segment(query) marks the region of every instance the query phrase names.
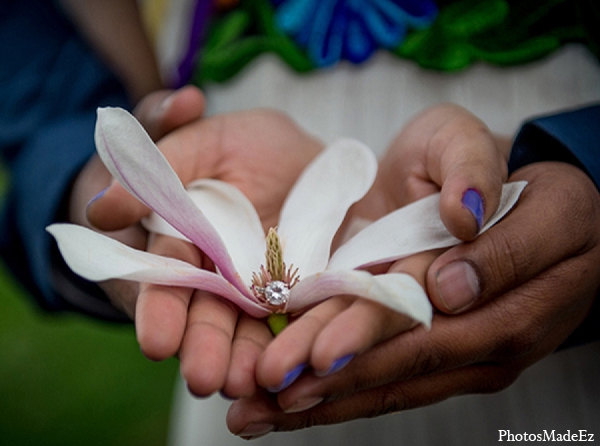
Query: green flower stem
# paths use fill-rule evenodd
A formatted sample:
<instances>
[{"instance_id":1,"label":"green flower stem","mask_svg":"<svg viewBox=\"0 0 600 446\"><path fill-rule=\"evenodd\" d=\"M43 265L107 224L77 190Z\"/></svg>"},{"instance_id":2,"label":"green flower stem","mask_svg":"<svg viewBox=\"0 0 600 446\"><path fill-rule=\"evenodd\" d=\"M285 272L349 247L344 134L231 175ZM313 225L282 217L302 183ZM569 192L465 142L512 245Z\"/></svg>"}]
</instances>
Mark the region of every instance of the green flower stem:
<instances>
[{"instance_id":1,"label":"green flower stem","mask_svg":"<svg viewBox=\"0 0 600 446\"><path fill-rule=\"evenodd\" d=\"M267 322L270 329L272 333L276 336L288 325L288 314L281 314L273 313L268 316Z\"/></svg>"}]
</instances>

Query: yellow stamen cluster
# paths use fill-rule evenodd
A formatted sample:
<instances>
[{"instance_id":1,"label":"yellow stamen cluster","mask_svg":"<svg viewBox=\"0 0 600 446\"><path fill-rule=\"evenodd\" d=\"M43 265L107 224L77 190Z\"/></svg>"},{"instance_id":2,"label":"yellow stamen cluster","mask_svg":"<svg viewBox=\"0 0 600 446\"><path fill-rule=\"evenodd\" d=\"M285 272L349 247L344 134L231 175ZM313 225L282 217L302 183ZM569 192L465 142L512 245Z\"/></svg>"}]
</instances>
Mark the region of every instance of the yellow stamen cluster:
<instances>
[{"instance_id":1,"label":"yellow stamen cluster","mask_svg":"<svg viewBox=\"0 0 600 446\"><path fill-rule=\"evenodd\" d=\"M283 277L285 272L285 264L283 260L283 252L280 240L275 228L270 228L267 235L266 240L267 247L265 255L266 257L266 268L270 275L272 280L276 280L283 281Z\"/></svg>"},{"instance_id":2,"label":"yellow stamen cluster","mask_svg":"<svg viewBox=\"0 0 600 446\"><path fill-rule=\"evenodd\" d=\"M266 266L261 265L260 269L258 273L253 273L252 282L252 289L256 297L264 301L264 295L265 289L270 283L278 281L283 282L290 290L299 280L298 273L298 269L291 266L288 268L283 260L283 251L280 239L275 228L270 228L266 238L266 244L267 246L265 254L266 260Z\"/></svg>"}]
</instances>

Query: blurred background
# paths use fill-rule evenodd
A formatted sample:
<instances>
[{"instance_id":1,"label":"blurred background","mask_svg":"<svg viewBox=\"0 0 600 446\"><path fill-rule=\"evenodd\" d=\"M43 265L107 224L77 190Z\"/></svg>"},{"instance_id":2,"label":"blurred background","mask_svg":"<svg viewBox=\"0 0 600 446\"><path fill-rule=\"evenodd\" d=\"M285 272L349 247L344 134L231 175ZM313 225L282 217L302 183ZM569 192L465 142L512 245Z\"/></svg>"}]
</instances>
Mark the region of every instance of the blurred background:
<instances>
[{"instance_id":1,"label":"blurred background","mask_svg":"<svg viewBox=\"0 0 600 446\"><path fill-rule=\"evenodd\" d=\"M116 325L73 314L59 315L42 313L0 264L0 445L5 446L97 446L161 446L166 444L167 432L173 388L179 364L174 359L160 363L154 363L146 359L140 352L132 325Z\"/></svg>"}]
</instances>

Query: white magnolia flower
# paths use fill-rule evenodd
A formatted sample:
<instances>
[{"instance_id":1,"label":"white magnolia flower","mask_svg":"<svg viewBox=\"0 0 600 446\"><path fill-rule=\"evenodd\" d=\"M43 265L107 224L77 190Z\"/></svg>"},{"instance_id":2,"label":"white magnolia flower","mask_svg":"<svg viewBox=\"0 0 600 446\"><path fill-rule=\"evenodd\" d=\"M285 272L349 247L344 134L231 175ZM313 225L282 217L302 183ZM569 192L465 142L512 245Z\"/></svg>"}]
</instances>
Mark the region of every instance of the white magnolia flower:
<instances>
[{"instance_id":1,"label":"white magnolia flower","mask_svg":"<svg viewBox=\"0 0 600 446\"><path fill-rule=\"evenodd\" d=\"M377 161L371 150L357 141L344 138L324 150L303 172L284 203L277 229L271 229L266 238L257 213L249 201L238 189L221 181L206 179L193 182L186 190L164 157L137 121L123 109L99 109L95 136L98 153L111 174L132 194L154 211L154 215L144 222L148 230L185 238L202 250L216 265L218 273L203 270L182 261L132 249L112 239L77 225L53 224L47 230L53 235L66 262L73 271L91 281L122 279L166 285L190 287L211 292L230 300L252 316L263 317L273 313L295 313L335 295L351 295L374 300L429 327L432 316L432 308L426 295L417 281L407 274L395 273L373 275L360 268L398 259L421 251L451 246L461 242L448 233L439 217L439 195L433 195L396 211L369 225L330 255L331 243L350 206L364 196L376 177ZM500 209L483 230L488 228L513 207L525 183L513 183L505 186Z\"/></svg>"}]
</instances>

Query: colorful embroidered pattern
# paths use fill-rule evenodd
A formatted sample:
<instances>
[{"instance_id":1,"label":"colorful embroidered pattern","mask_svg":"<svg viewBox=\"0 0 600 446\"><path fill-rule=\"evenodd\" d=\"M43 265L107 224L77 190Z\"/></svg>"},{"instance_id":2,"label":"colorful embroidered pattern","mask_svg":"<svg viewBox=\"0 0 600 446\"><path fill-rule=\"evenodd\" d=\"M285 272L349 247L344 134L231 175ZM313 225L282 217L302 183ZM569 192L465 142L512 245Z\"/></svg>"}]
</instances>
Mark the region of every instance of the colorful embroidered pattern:
<instances>
[{"instance_id":1,"label":"colorful embroidered pattern","mask_svg":"<svg viewBox=\"0 0 600 446\"><path fill-rule=\"evenodd\" d=\"M409 29L423 29L431 25L438 12L436 4L428 0L280 0L272 2L275 6L275 22L278 28L291 38L305 50L312 64L318 67L327 67L335 64L343 58L355 63L360 63L368 59L377 48L394 49L402 43Z\"/></svg>"},{"instance_id":2,"label":"colorful embroidered pattern","mask_svg":"<svg viewBox=\"0 0 600 446\"><path fill-rule=\"evenodd\" d=\"M305 0L242 0L234 7L213 15L202 49L195 55L198 62L193 80L196 84L225 81L234 75L257 56L266 52L275 53L298 73L334 66L343 59L357 64L366 61L376 50L383 49L430 69L452 71L464 69L476 61L502 65L522 64L548 55L566 43L577 42L586 44L598 55L598 20L600 14L594 0L571 1L567 0L534 1L497 0ZM590 14L582 12L585 7Z\"/></svg>"}]
</instances>

